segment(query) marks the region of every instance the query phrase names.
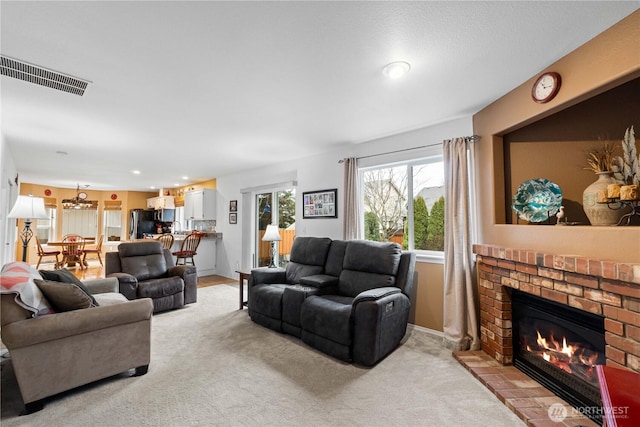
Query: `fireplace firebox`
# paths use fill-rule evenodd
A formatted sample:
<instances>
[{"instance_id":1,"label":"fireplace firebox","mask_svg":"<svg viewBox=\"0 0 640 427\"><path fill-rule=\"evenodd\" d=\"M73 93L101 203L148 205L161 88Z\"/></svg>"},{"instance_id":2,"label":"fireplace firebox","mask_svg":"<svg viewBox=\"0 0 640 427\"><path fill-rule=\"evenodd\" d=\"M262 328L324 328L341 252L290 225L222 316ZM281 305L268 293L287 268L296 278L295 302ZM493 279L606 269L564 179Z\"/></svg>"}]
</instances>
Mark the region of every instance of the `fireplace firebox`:
<instances>
[{"instance_id":1,"label":"fireplace firebox","mask_svg":"<svg viewBox=\"0 0 640 427\"><path fill-rule=\"evenodd\" d=\"M512 294L513 344L513 363L518 368L598 423L602 425L601 412L594 409L602 407L595 366L605 364L604 317L580 310L513 289Z\"/></svg>"}]
</instances>

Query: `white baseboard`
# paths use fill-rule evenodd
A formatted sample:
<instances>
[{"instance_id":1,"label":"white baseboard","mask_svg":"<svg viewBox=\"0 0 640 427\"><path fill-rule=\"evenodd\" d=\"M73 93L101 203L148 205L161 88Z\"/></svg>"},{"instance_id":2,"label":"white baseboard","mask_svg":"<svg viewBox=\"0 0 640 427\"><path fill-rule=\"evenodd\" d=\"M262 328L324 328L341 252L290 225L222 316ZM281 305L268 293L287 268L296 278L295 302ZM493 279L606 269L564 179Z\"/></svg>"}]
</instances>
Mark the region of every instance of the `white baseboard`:
<instances>
[{"instance_id":1,"label":"white baseboard","mask_svg":"<svg viewBox=\"0 0 640 427\"><path fill-rule=\"evenodd\" d=\"M440 331L435 330L428 328L423 327L413 324L409 324L409 328L410 327L414 330L434 336L441 338L445 337L444 336L444 333Z\"/></svg>"}]
</instances>

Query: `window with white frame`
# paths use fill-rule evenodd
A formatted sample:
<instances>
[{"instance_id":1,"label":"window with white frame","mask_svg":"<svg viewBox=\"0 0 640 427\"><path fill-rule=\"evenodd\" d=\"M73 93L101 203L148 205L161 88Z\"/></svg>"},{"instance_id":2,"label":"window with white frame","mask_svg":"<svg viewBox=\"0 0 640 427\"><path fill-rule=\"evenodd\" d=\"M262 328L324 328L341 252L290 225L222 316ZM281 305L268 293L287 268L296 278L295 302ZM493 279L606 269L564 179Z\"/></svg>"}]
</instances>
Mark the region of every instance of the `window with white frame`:
<instances>
[{"instance_id":1,"label":"window with white frame","mask_svg":"<svg viewBox=\"0 0 640 427\"><path fill-rule=\"evenodd\" d=\"M77 234L86 237L90 237L97 238L98 222L98 213L97 209L92 208L90 209L63 209L62 226L62 235L73 234Z\"/></svg>"},{"instance_id":2,"label":"window with white frame","mask_svg":"<svg viewBox=\"0 0 640 427\"><path fill-rule=\"evenodd\" d=\"M104 215L103 222L103 227L104 229L103 234L106 238L107 241L120 241L122 237L122 213L121 209L111 209L107 210L106 207L103 214Z\"/></svg>"},{"instance_id":3,"label":"window with white frame","mask_svg":"<svg viewBox=\"0 0 640 427\"><path fill-rule=\"evenodd\" d=\"M376 241L392 241L401 244L404 249L443 254L444 246L444 168L442 154L429 157L390 164L372 166L360 169L360 185L362 197L364 233L364 239Z\"/></svg>"},{"instance_id":4,"label":"window with white frame","mask_svg":"<svg viewBox=\"0 0 640 427\"><path fill-rule=\"evenodd\" d=\"M45 245L48 241L56 239L55 238L56 208L55 205L52 207L48 206L44 207L48 217L47 219L40 219L36 220L36 234L41 243Z\"/></svg>"}]
</instances>

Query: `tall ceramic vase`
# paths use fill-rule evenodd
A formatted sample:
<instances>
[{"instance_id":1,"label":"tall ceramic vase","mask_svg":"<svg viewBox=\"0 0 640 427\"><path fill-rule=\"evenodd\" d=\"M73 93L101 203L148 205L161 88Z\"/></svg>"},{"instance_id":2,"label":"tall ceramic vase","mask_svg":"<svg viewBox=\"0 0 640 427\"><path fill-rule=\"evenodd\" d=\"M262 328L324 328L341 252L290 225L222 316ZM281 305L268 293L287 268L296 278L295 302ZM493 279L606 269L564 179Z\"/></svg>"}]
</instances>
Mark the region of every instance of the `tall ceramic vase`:
<instances>
[{"instance_id":1,"label":"tall ceramic vase","mask_svg":"<svg viewBox=\"0 0 640 427\"><path fill-rule=\"evenodd\" d=\"M595 226L616 225L624 213L622 209L612 209L605 203L598 203L598 193L603 190L606 195L608 185L616 183L612 172L606 171L597 173L598 179L584 190L583 195L583 209L591 224Z\"/></svg>"}]
</instances>

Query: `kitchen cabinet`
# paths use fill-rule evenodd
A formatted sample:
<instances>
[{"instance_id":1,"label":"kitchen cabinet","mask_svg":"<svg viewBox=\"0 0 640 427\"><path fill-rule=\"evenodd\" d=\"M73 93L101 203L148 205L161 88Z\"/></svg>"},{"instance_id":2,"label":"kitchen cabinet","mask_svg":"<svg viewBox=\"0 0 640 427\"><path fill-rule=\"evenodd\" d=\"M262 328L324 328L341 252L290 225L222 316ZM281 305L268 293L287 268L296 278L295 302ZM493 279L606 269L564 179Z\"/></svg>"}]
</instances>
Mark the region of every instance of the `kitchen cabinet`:
<instances>
[{"instance_id":1,"label":"kitchen cabinet","mask_svg":"<svg viewBox=\"0 0 640 427\"><path fill-rule=\"evenodd\" d=\"M147 208L156 210L161 209L174 209L175 207L174 196L161 196L159 197L147 198Z\"/></svg>"},{"instance_id":2,"label":"kitchen cabinet","mask_svg":"<svg viewBox=\"0 0 640 427\"><path fill-rule=\"evenodd\" d=\"M184 200L184 215L185 219L196 220L216 220L216 191L212 189L200 189L191 191L185 193Z\"/></svg>"},{"instance_id":3,"label":"kitchen cabinet","mask_svg":"<svg viewBox=\"0 0 640 427\"><path fill-rule=\"evenodd\" d=\"M212 275L216 273L216 239L212 238L202 238L197 249L197 255L193 258L196 265L198 277Z\"/></svg>"},{"instance_id":4,"label":"kitchen cabinet","mask_svg":"<svg viewBox=\"0 0 640 427\"><path fill-rule=\"evenodd\" d=\"M217 237L210 236L206 236L201 239L197 249L197 254L194 258L198 277L207 276L216 274L216 263ZM180 250L181 245L184 239L185 235L176 235L171 250L173 252Z\"/></svg>"}]
</instances>

